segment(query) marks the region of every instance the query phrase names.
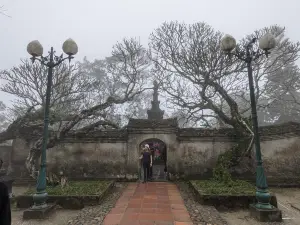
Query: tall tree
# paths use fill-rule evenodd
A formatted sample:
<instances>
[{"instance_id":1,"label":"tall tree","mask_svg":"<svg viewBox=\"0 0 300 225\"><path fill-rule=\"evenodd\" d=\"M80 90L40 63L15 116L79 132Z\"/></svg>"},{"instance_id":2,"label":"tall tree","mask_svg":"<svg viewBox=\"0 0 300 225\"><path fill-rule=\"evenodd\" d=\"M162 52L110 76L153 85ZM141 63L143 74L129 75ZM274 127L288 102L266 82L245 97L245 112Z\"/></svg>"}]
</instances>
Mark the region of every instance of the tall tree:
<instances>
[{"instance_id":1,"label":"tall tree","mask_svg":"<svg viewBox=\"0 0 300 225\"><path fill-rule=\"evenodd\" d=\"M110 119L107 111L114 105L120 105L133 100L135 97L149 88L145 85L146 83L148 63L147 53L141 45L133 39L124 39L123 42L117 44L113 47L112 56L106 59L102 69L96 68L86 71L93 72L92 75L96 80L92 83L94 88L89 95L92 100L87 103L89 106L78 113L74 114L71 119L64 124L55 134L50 136L47 148L51 148L58 144L68 133L73 128L84 119L97 118L97 121L87 126L89 130L96 126L103 125L115 125ZM40 157L41 151L42 137L31 147L26 163L28 169L33 176L36 169L36 159ZM85 73L87 68L82 65L81 70ZM86 126L80 129L82 130L86 130Z\"/></svg>"},{"instance_id":2,"label":"tall tree","mask_svg":"<svg viewBox=\"0 0 300 225\"><path fill-rule=\"evenodd\" d=\"M12 17L10 16L5 12L7 11L4 7L4 5L0 6L0 14L1 14L7 17Z\"/></svg>"},{"instance_id":3,"label":"tall tree","mask_svg":"<svg viewBox=\"0 0 300 225\"><path fill-rule=\"evenodd\" d=\"M264 79L264 84L263 93L259 101L260 105L263 106L259 111L261 118L260 120L262 124L279 123L290 121L299 121L299 103L300 77L299 67L296 65L295 60L299 58L299 54L294 51L286 52L283 56L280 50L274 52L270 57L268 64L272 65L267 68L267 73ZM282 27L282 31L277 37L277 42L282 44L282 45L289 42L289 39L285 37L284 30ZM283 59L277 61L277 59L281 54ZM287 48L291 47L288 44L286 47Z\"/></svg>"},{"instance_id":4,"label":"tall tree","mask_svg":"<svg viewBox=\"0 0 300 225\"><path fill-rule=\"evenodd\" d=\"M300 72L298 66L293 63L288 65L283 66L274 73L270 74L267 78L269 83L266 93L265 101L268 101L266 106L263 110L262 116L264 117L265 122L270 123L281 123L291 121L300 122L300 106L299 102L300 94Z\"/></svg>"},{"instance_id":5,"label":"tall tree","mask_svg":"<svg viewBox=\"0 0 300 225\"><path fill-rule=\"evenodd\" d=\"M22 63L18 66L13 67L11 70L5 70L0 72L0 79L4 80L4 85L0 86L0 90L12 95L17 98L13 102L13 111L16 116L21 116L29 108L33 107L36 109L41 109L45 103L45 97L48 68L37 62L32 64L31 60L22 60ZM86 93L90 92L93 88L91 84L91 79L81 72L78 68L79 65L69 65L65 61L54 69L52 92L51 95L50 108L58 114L65 115L81 107L82 103L86 98Z\"/></svg>"},{"instance_id":6,"label":"tall tree","mask_svg":"<svg viewBox=\"0 0 300 225\"><path fill-rule=\"evenodd\" d=\"M155 64L154 69L158 78L163 83L162 88L169 96L173 104L186 110L189 115L197 122L201 121L206 125L208 120L220 121L232 127L236 130L236 135L247 137L252 137L248 148L244 151L249 152L253 145L254 135L249 120L246 115L250 108L250 101L248 101L248 84L246 67L246 63L234 57L226 57L220 48L220 44L223 34L205 23L197 23L189 25L184 23L172 22L165 23L154 31L150 36L150 40L151 58ZM267 74L275 71L279 68L281 63L286 64L292 63L298 58L298 54L300 50L300 43L293 43L286 38L284 41L278 42L276 48L272 51L273 57L272 62L267 58L261 57L252 64L253 68L256 97L256 101L259 102L260 97L264 95L266 82L265 79ZM256 31L242 40L235 50L243 50L247 43L254 38L260 39L266 32L270 32L276 37L281 36L285 29L278 26L273 26ZM254 44L254 49L258 49L258 44ZM291 56L286 59L285 55Z\"/></svg>"},{"instance_id":7,"label":"tall tree","mask_svg":"<svg viewBox=\"0 0 300 225\"><path fill-rule=\"evenodd\" d=\"M155 64L155 70L159 79L163 82L163 88L168 94L174 105L178 106L187 110L190 115L197 120L205 120L216 117L245 135L252 134L251 127L248 126L243 114L251 109L248 99L248 83L245 63L234 58L228 59L220 49L220 43L223 33L216 31L210 26L204 23L199 23L188 25L183 23L173 22L163 24L153 32L150 37L150 44L152 59ZM263 95L265 90L265 84L264 80L267 74L278 69L277 62L279 61L286 64L293 62L297 59L300 48L300 43L293 43L286 38L284 41L278 42L277 46L272 53L274 57L271 64L269 59L261 58L253 64L257 98ZM284 32L283 28L276 26L272 26L257 31L240 41L238 48L242 47L250 40L254 37L259 38L267 32L270 32L277 37ZM287 54L291 56L288 58L283 57ZM245 105L241 106L240 101Z\"/></svg>"},{"instance_id":8,"label":"tall tree","mask_svg":"<svg viewBox=\"0 0 300 225\"><path fill-rule=\"evenodd\" d=\"M82 132L86 133L98 127L119 127L114 121L114 117L108 114L117 105L123 105L134 100L140 94L149 88L147 82L149 62L146 50L134 39L125 39L113 46L112 56L102 60L97 60L93 62L86 60L75 67L69 67L74 69L71 74L68 65L63 64L57 69L54 77L51 104L51 112L55 118L59 117L60 125L56 129L51 132L48 143L47 148L52 148L63 140L68 133L73 132ZM36 64L32 65L28 62L24 62L25 67L18 68L14 68L10 71L4 71L0 74L8 81L1 89L7 92L13 94L19 98L17 100L23 108L27 107L27 111L17 118L8 128L5 132L0 134L1 141L8 137L7 133L11 134L9 138L20 136L24 127L32 128L33 124L37 124L42 125L42 121L38 122L36 114L40 114L43 110L44 94L45 84L44 69ZM26 165L29 171L33 176L36 169L36 161L40 157L41 151L42 137L40 137L32 147L26 161ZM19 70L24 71L30 71L28 75L30 79L23 79L22 74L27 75ZM35 111L31 110L38 105L41 106ZM62 110L58 116L56 112ZM68 116L60 118L60 115Z\"/></svg>"},{"instance_id":9,"label":"tall tree","mask_svg":"<svg viewBox=\"0 0 300 225\"><path fill-rule=\"evenodd\" d=\"M9 121L7 117L6 110L7 108L5 104L1 101L0 102L0 132L5 131L9 124Z\"/></svg>"}]
</instances>

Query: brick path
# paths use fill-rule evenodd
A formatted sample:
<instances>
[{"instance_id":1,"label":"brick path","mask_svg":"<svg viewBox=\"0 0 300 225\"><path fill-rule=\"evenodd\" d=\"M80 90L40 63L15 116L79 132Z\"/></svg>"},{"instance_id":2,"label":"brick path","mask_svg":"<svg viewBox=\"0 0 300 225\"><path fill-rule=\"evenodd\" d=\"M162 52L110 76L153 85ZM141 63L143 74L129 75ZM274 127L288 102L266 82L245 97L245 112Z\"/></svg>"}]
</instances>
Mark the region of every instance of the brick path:
<instances>
[{"instance_id":1,"label":"brick path","mask_svg":"<svg viewBox=\"0 0 300 225\"><path fill-rule=\"evenodd\" d=\"M133 183L129 184L127 188L117 202L115 206L104 219L103 224L106 225L174 225L193 225L190 217L183 200L176 185L171 183L149 182L151 183L141 184Z\"/></svg>"}]
</instances>

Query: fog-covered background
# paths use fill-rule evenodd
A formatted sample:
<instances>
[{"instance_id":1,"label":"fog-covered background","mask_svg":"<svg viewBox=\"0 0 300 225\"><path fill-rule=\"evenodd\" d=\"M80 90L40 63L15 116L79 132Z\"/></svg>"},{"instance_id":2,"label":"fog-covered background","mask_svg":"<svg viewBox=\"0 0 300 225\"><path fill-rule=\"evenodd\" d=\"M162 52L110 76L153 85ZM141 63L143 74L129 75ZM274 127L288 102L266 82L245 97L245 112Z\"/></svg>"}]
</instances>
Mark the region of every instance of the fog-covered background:
<instances>
[{"instance_id":1,"label":"fog-covered background","mask_svg":"<svg viewBox=\"0 0 300 225\"><path fill-rule=\"evenodd\" d=\"M165 22L177 21L188 25L204 22L209 25L216 31L233 35L237 40L241 40L256 31L277 24L281 28L286 27L284 31L272 30L284 41L286 37L294 45L300 38L298 22L300 3L296 0L288 0L284 2L277 0L251 1L223 0L200 1L194 0L186 1L180 0L148 1L134 0L90 1L68 0L61 1L55 0L49 1L27 0L1 0L2 12L8 16L0 15L1 37L0 47L2 56L0 63L0 68L3 76L7 78L9 70L15 77L10 75L12 87L16 77L26 78L29 72L19 71L21 65L25 71L31 66L29 61L23 61L30 58L26 51L27 44L32 40L38 39L42 44L45 52L52 46L61 54L61 44L70 37L76 41L79 47L79 52L75 59L85 69L68 81L72 84L72 79L87 79L83 76L90 76L84 83L97 83L97 93L89 87L89 101L70 107L61 103L53 110L65 114L72 114L77 113L79 108L89 107L106 99L113 90L118 90L121 84L114 83L115 87L107 87L110 81L106 81L101 71L104 67L109 70L107 64L111 65L106 58L112 55L113 46L118 42L122 42L123 38L132 38L142 46L134 46L140 52L141 48L148 50L151 43L151 34ZM289 121L298 121L298 72L299 60L297 60L298 51L295 47L295 57L287 63L283 60L277 65L276 70L272 71L272 79L268 78L268 86L264 87L268 74L260 75L262 79L257 82L266 91L260 99L260 125L264 125ZM188 108L182 109L166 91L174 92L175 88L165 85L160 96L161 106L166 112L166 117L175 116L187 118L194 121L184 126L209 126L229 125L208 109L202 109L197 112L192 112ZM0 100L7 106L1 105L1 122L3 129L13 120L24 113L36 99L42 100L34 106L37 110L42 106L44 89L41 82L41 88L37 87L31 93L37 98L33 101L23 100L12 90L1 91ZM147 90L135 97L135 101L111 107L104 113L111 116L111 120L124 125L129 117L138 117L142 118L146 116L146 109L150 107L152 90ZM247 91L247 79L237 84L237 80L246 73L239 73L227 78L226 82L220 81L221 86L232 84L228 92L240 106L243 116L249 116ZM183 86L176 86L178 96L182 95L181 91L185 91L186 97L200 103L199 96L187 91L197 90L197 85L191 85L178 77L171 82L177 82ZM150 88L154 78L152 65L146 68L140 68L139 77L142 73L143 88ZM215 101L225 114L230 114L228 107L219 96L215 96ZM44 74L37 79L46 80L46 71L41 71L37 67L35 71L36 76ZM167 81L166 74L158 74L162 69L155 71L161 80ZM112 72L110 66L110 70L103 73L110 74L117 73L116 68ZM2 87L10 82L0 79ZM153 42L152 37L152 49L158 43ZM68 71L68 65L60 70ZM63 88L77 88L71 85ZM203 117L203 112L208 115L208 118ZM157 58L162 56L156 51ZM292 90L285 90L292 85ZM190 29L196 33L195 27ZM118 74L113 74L117 80ZM13 106L13 100L18 100ZM43 90L38 97L39 90Z\"/></svg>"}]
</instances>

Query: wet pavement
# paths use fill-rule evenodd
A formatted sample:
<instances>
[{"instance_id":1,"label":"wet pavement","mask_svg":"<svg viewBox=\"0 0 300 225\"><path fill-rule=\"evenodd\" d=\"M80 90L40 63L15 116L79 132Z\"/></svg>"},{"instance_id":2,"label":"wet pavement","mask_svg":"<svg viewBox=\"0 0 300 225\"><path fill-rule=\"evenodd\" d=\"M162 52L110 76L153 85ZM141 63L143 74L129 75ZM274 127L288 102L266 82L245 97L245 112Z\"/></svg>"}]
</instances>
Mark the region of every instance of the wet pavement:
<instances>
[{"instance_id":1,"label":"wet pavement","mask_svg":"<svg viewBox=\"0 0 300 225\"><path fill-rule=\"evenodd\" d=\"M172 183L164 182L151 182L143 184L130 183L114 207L105 218L103 222L104 225L127 225L125 224L135 225L150 224L163 225L191 225L193 224L184 202L176 185Z\"/></svg>"}]
</instances>

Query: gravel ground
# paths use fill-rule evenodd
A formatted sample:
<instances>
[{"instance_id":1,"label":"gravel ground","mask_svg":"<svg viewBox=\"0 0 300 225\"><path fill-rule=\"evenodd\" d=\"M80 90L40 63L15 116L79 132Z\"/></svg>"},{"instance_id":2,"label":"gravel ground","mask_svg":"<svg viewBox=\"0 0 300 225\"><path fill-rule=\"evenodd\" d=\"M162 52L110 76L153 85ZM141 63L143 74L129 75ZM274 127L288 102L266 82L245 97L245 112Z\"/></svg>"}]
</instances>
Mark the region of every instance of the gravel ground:
<instances>
[{"instance_id":1,"label":"gravel ground","mask_svg":"<svg viewBox=\"0 0 300 225\"><path fill-rule=\"evenodd\" d=\"M127 184L125 183L116 183L115 187L114 188L110 194L105 198L101 204L101 205L96 206L86 207L79 212L78 215L68 221L67 225L100 225L106 216L114 206L117 201L125 188L126 188Z\"/></svg>"},{"instance_id":2,"label":"gravel ground","mask_svg":"<svg viewBox=\"0 0 300 225\"><path fill-rule=\"evenodd\" d=\"M193 194L190 190L188 185L186 183L182 182L178 182L176 183L180 191L182 197L188 210L194 225L202 224L223 225L228 225L228 223L221 217L219 212L217 211L215 207L202 205L194 200L194 198ZM233 224L236 225L240 225L238 224Z\"/></svg>"},{"instance_id":3,"label":"gravel ground","mask_svg":"<svg viewBox=\"0 0 300 225\"><path fill-rule=\"evenodd\" d=\"M65 210L59 207L57 207L56 211L51 216L48 220L33 220L23 221L23 215L24 209L18 209L13 206L11 207L12 213L12 225L42 225L40 224L47 225L65 225L71 217L78 215L78 211L74 210ZM13 186L13 194L16 196L20 195L27 191L30 187L29 184L28 186Z\"/></svg>"},{"instance_id":4,"label":"gravel ground","mask_svg":"<svg viewBox=\"0 0 300 225\"><path fill-rule=\"evenodd\" d=\"M249 210L244 210L225 212L221 213L222 217L228 222L228 225L300 225L300 211L290 206L296 203L300 204L300 189L285 188L285 189L274 188L270 190L276 195L279 209L282 210L283 222L275 222L265 223L259 222L249 216Z\"/></svg>"},{"instance_id":5,"label":"gravel ground","mask_svg":"<svg viewBox=\"0 0 300 225\"><path fill-rule=\"evenodd\" d=\"M249 211L245 210L221 212L218 212L214 207L202 205L195 201L194 197L187 184L183 182L178 182L177 185L183 198L192 220L195 225L201 224L224 225L300 225L300 210L295 209L291 206L294 204L300 204L300 189L272 189L271 191L276 194L279 208L282 210L283 216L283 223L260 223L249 216ZM24 221L22 219L23 211L12 207L12 225L67 225L100 225L107 214L113 207L127 185L126 183L116 183L116 185L112 191L104 200L101 205L91 207L87 207L81 210L65 210L58 207L56 211L48 220ZM21 194L29 188L27 187L15 187L13 191L15 195Z\"/></svg>"},{"instance_id":6,"label":"gravel ground","mask_svg":"<svg viewBox=\"0 0 300 225\"><path fill-rule=\"evenodd\" d=\"M33 220L23 221L22 217L23 215L23 211L25 210L12 209L12 225L58 225L63 225L67 224L68 220L78 214L78 210L66 210L59 208L58 207L54 213L53 213L49 219L45 220Z\"/></svg>"},{"instance_id":7,"label":"gravel ground","mask_svg":"<svg viewBox=\"0 0 300 225\"><path fill-rule=\"evenodd\" d=\"M105 197L105 198L101 204L102 205L86 207L81 210L64 210L58 206L56 210L49 219L45 220L35 220L23 221L22 217L24 210L19 209L12 207L12 225L42 225L40 224L47 225L67 225L65 224L72 225L100 225L106 215L115 204L121 194L123 190L127 185L126 183L116 183L115 187L109 195ZM14 195L18 195L23 194L29 187L16 187L13 190Z\"/></svg>"}]
</instances>

